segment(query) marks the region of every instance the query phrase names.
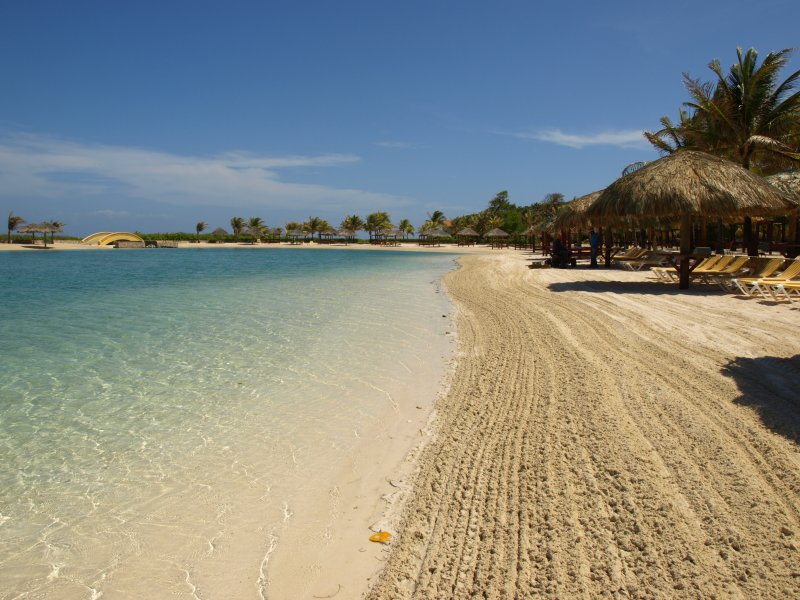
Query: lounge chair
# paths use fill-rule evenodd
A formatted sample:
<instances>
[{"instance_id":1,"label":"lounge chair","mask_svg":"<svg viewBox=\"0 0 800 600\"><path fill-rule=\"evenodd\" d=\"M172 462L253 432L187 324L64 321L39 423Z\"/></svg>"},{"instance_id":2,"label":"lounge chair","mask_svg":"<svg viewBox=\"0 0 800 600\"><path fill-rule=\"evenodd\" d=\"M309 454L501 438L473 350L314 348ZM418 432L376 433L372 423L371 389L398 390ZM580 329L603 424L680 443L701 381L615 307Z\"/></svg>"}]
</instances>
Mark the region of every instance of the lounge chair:
<instances>
[{"instance_id":1,"label":"lounge chair","mask_svg":"<svg viewBox=\"0 0 800 600\"><path fill-rule=\"evenodd\" d=\"M800 258L792 260L779 275L775 276L756 278L736 278L732 279L736 286L747 296L752 296L757 292L761 294L766 299L768 291L776 301L777 299L771 286L794 280L800 275Z\"/></svg>"},{"instance_id":2,"label":"lounge chair","mask_svg":"<svg viewBox=\"0 0 800 600\"><path fill-rule=\"evenodd\" d=\"M716 282L715 277L719 275L731 274L732 275L739 274L746 266L751 259L749 256L735 256L728 265L721 267L713 267L699 273L701 280L706 283Z\"/></svg>"},{"instance_id":3,"label":"lounge chair","mask_svg":"<svg viewBox=\"0 0 800 600\"><path fill-rule=\"evenodd\" d=\"M624 262L623 266L635 271L639 271L646 267L657 266L662 266L667 262L668 258L663 253L651 251L647 251L642 255L634 259Z\"/></svg>"},{"instance_id":4,"label":"lounge chair","mask_svg":"<svg viewBox=\"0 0 800 600\"><path fill-rule=\"evenodd\" d=\"M725 269L735 258L733 255L720 255L716 263L700 265L692 271L692 276L698 276L706 271Z\"/></svg>"},{"instance_id":5,"label":"lounge chair","mask_svg":"<svg viewBox=\"0 0 800 600\"><path fill-rule=\"evenodd\" d=\"M774 285L774 291L785 296L788 301L793 302L792 293L800 300L800 281L785 281L787 282L779 283Z\"/></svg>"},{"instance_id":6,"label":"lounge chair","mask_svg":"<svg viewBox=\"0 0 800 600\"><path fill-rule=\"evenodd\" d=\"M752 268L751 278L756 280L772 276L781 266L786 261L782 258L773 258L769 259L756 259L761 262ZM727 291L735 291L737 288L737 273L719 273L714 276L714 279L721 288Z\"/></svg>"},{"instance_id":7,"label":"lounge chair","mask_svg":"<svg viewBox=\"0 0 800 600\"><path fill-rule=\"evenodd\" d=\"M648 252L649 251L643 248L634 247L634 248L629 249L626 253L615 256L613 260L623 265L630 261L636 260Z\"/></svg>"},{"instance_id":8,"label":"lounge chair","mask_svg":"<svg viewBox=\"0 0 800 600\"><path fill-rule=\"evenodd\" d=\"M679 273L678 269L673 266L656 266L650 269L660 280L667 282L674 282ZM724 255L718 255L705 258L696 266L693 272L714 267Z\"/></svg>"}]
</instances>

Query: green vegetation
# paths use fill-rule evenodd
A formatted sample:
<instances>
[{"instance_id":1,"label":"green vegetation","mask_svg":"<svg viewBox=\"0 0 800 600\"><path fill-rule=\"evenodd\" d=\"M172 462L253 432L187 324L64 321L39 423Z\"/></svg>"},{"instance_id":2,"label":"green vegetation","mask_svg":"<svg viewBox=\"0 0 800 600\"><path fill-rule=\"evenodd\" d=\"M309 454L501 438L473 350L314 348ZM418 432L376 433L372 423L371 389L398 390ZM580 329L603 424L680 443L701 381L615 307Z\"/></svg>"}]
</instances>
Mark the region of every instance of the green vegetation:
<instances>
[{"instance_id":1,"label":"green vegetation","mask_svg":"<svg viewBox=\"0 0 800 600\"><path fill-rule=\"evenodd\" d=\"M662 153L671 153L685 149L698 150L726 158L765 176L800 164L800 92L791 93L800 78L800 69L783 81L779 82L779 73L787 63L793 49L770 52L759 66L757 50L751 48L746 53L737 47L737 61L726 74L716 58L707 65L716 77L715 81L703 82L684 73L684 84L691 98L679 111L679 121L676 125L666 116L661 118L662 129L654 132L645 132L645 138Z\"/></svg>"},{"instance_id":2,"label":"green vegetation","mask_svg":"<svg viewBox=\"0 0 800 600\"><path fill-rule=\"evenodd\" d=\"M201 221L196 224L196 241L199 242L200 240L200 235L207 227L207 223Z\"/></svg>"},{"instance_id":3,"label":"green vegetation","mask_svg":"<svg viewBox=\"0 0 800 600\"><path fill-rule=\"evenodd\" d=\"M800 160L800 92L793 92L800 77L800 70L793 72L783 82L779 80L780 71L786 65L793 50L789 49L769 53L759 66L757 50L751 48L746 53L737 47L737 60L725 74L718 59L712 60L708 66L715 76L715 81L703 82L684 73L684 84L691 98L679 110L679 121L676 125L666 116L660 119L662 128L654 132L645 132L646 139L662 153L670 154L684 150L698 150L730 160L760 175L771 175L799 165ZM757 256L757 240L750 217L744 217L743 240L750 256Z\"/></svg>"},{"instance_id":4,"label":"green vegetation","mask_svg":"<svg viewBox=\"0 0 800 600\"><path fill-rule=\"evenodd\" d=\"M19 225L23 224L26 221L21 217L13 214L13 211L9 213L8 220L8 228L7 243L12 243L12 232L17 229Z\"/></svg>"}]
</instances>

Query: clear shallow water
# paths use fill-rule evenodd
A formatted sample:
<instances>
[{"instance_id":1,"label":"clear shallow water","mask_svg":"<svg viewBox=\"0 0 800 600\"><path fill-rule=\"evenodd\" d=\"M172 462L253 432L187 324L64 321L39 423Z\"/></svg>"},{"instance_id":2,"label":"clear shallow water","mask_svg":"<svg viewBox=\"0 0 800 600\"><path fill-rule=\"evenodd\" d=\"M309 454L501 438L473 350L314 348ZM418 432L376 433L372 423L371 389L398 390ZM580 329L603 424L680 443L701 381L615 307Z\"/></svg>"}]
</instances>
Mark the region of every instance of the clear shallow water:
<instances>
[{"instance_id":1,"label":"clear shallow water","mask_svg":"<svg viewBox=\"0 0 800 600\"><path fill-rule=\"evenodd\" d=\"M338 471L359 440L359 432L380 420L399 394L442 357L447 301L437 282L454 264L449 256L390 252L216 249L212 250L155 250L0 254L0 557L0 597L136 597L144 587L174 596L196 597L198 583L246 578L254 590L266 581L265 564L294 505L306 495L324 493L328 474Z\"/></svg>"}]
</instances>

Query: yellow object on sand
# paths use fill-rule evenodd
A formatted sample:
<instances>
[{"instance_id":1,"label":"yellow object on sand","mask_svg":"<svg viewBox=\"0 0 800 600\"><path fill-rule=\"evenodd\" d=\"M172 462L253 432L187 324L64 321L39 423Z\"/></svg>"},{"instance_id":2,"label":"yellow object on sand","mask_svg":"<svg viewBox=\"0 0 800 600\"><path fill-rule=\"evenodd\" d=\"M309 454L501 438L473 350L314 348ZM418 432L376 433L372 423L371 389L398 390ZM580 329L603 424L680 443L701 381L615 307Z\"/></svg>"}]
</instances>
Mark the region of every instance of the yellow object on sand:
<instances>
[{"instance_id":1,"label":"yellow object on sand","mask_svg":"<svg viewBox=\"0 0 800 600\"><path fill-rule=\"evenodd\" d=\"M388 532L384 531L380 531L372 535L369 539L370 541L380 543L387 544L392 536L392 534Z\"/></svg>"}]
</instances>

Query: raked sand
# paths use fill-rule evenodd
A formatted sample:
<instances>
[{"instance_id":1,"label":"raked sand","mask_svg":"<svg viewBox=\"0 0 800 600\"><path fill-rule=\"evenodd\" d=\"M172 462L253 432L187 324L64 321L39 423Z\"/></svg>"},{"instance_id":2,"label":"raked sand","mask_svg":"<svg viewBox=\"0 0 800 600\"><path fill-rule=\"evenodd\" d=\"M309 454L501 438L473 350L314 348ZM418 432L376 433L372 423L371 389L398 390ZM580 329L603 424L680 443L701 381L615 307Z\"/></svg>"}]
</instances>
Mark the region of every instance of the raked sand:
<instances>
[{"instance_id":1,"label":"raked sand","mask_svg":"<svg viewBox=\"0 0 800 600\"><path fill-rule=\"evenodd\" d=\"M675 287L649 282L649 275L615 270L530 270L522 253L499 252L460 258L462 268L448 275L445 283L458 308L458 360L448 393L438 400L434 437L421 453L413 486L404 507L402 523L385 553L386 567L371 578L369 600L476 598L591 598L595 597L800 598L800 304L777 303L710 292L703 285L679 294Z\"/></svg>"}]
</instances>

